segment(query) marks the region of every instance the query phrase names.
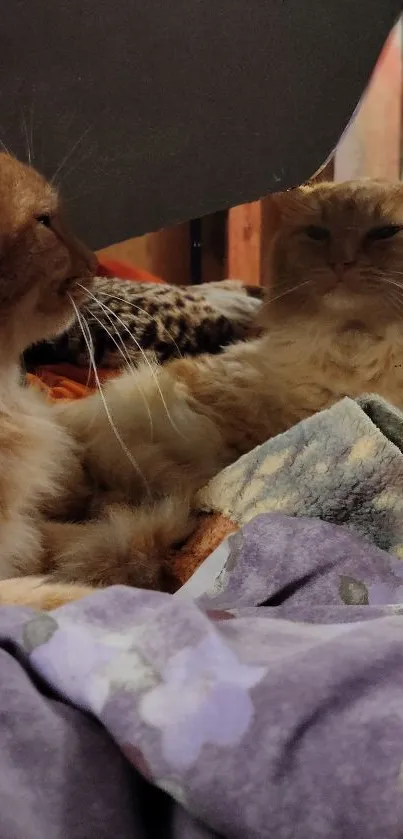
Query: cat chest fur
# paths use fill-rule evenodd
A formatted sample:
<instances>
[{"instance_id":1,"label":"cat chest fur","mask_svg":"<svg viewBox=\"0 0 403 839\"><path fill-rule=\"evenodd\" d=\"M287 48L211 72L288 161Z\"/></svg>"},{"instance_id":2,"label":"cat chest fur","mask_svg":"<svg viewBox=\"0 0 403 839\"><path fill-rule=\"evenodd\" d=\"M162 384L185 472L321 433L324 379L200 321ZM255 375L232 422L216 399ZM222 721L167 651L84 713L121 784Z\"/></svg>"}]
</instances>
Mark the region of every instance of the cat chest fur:
<instances>
[{"instance_id":1,"label":"cat chest fur","mask_svg":"<svg viewBox=\"0 0 403 839\"><path fill-rule=\"evenodd\" d=\"M40 528L42 510L58 502L64 491L65 485L70 482L72 472L75 468L76 457L73 444L68 435L57 423L52 414L52 408L35 392L18 387L7 393L7 406L4 400L0 404L0 578L23 572L26 565L34 570L36 562L40 563L42 547Z\"/></svg>"},{"instance_id":2,"label":"cat chest fur","mask_svg":"<svg viewBox=\"0 0 403 839\"><path fill-rule=\"evenodd\" d=\"M279 375L283 375L291 391L296 388L301 394L301 388L306 387L306 394L309 402L309 386L323 388L324 393L328 393L329 401L348 395L354 397L367 392L377 392L399 407L403 407L403 331L398 324L392 324L377 332L357 329L348 330L332 327L325 322L320 324L301 323L297 329L273 330L267 337L266 356Z\"/></svg>"}]
</instances>

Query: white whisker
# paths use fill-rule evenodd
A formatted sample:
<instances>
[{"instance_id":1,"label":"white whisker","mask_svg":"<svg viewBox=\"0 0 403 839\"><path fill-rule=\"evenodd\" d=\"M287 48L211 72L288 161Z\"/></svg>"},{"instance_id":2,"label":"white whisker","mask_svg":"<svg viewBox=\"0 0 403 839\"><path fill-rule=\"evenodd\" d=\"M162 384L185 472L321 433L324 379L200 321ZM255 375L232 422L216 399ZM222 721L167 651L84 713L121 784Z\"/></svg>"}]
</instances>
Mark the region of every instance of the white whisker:
<instances>
[{"instance_id":1,"label":"white whisker","mask_svg":"<svg viewBox=\"0 0 403 839\"><path fill-rule=\"evenodd\" d=\"M91 372L94 371L95 376L95 366L96 368L94 345L91 333L87 327L87 332L88 342L84 332L83 325L88 326L85 320L84 316L82 316L82 322L78 322L87 347L88 355L89 359L88 370L86 385L87 389L89 387L91 378ZM74 302L71 300L72 304Z\"/></svg>"},{"instance_id":2,"label":"white whisker","mask_svg":"<svg viewBox=\"0 0 403 839\"><path fill-rule=\"evenodd\" d=\"M378 281L382 284L384 283L388 285L390 285L396 288L401 292L403 292L403 290L401 284L397 283L396 282L385 277L377 277Z\"/></svg>"},{"instance_id":3,"label":"white whisker","mask_svg":"<svg viewBox=\"0 0 403 839\"><path fill-rule=\"evenodd\" d=\"M32 156L30 143L29 138L27 125L24 113L22 111L21 117L23 129L25 137L27 151L28 163L30 167L32 163Z\"/></svg>"},{"instance_id":4,"label":"white whisker","mask_svg":"<svg viewBox=\"0 0 403 839\"><path fill-rule=\"evenodd\" d=\"M168 419L172 427L178 435L185 439L185 437L175 423L170 413L155 372L154 368L140 344L130 331L128 327L120 317L108 307L96 298L98 304L103 311L107 312L119 322L123 328L128 334L137 347L149 369L152 377L154 381ZM79 283L77 283L79 287L92 297L93 295L89 292L87 288Z\"/></svg>"},{"instance_id":5,"label":"white whisker","mask_svg":"<svg viewBox=\"0 0 403 839\"><path fill-rule=\"evenodd\" d=\"M403 277L403 271L399 271L395 269L388 269L388 275L391 274L394 276L401 277Z\"/></svg>"},{"instance_id":6,"label":"white whisker","mask_svg":"<svg viewBox=\"0 0 403 839\"><path fill-rule=\"evenodd\" d=\"M129 357L126 352L124 344L117 330L116 330L110 317L105 313L107 318L119 339L121 340L121 348L112 334L101 320L91 310L91 315L107 334L114 344L126 363L128 368L132 374L134 379L134 383L138 390L142 398L148 415L150 430L150 443L153 439L153 421L150 409L145 395L143 390L136 380L136 370L131 362Z\"/></svg>"},{"instance_id":7,"label":"white whisker","mask_svg":"<svg viewBox=\"0 0 403 839\"><path fill-rule=\"evenodd\" d=\"M99 291L98 293L102 295L106 296L110 299L114 299L118 300L135 309L145 315L151 320L154 320L161 325L164 330L165 331L175 347L178 353L179 357L183 358L183 355L180 350L175 340L161 319L154 315L152 315L143 308L129 301L124 298L117 295L106 292Z\"/></svg>"},{"instance_id":8,"label":"white whisker","mask_svg":"<svg viewBox=\"0 0 403 839\"><path fill-rule=\"evenodd\" d=\"M61 172L71 157L79 146L83 141L91 129L91 126L88 126L87 128L73 145L68 153L64 157L51 178L49 183L53 184L56 178Z\"/></svg>"},{"instance_id":9,"label":"white whisker","mask_svg":"<svg viewBox=\"0 0 403 839\"><path fill-rule=\"evenodd\" d=\"M114 422L104 395L95 362L92 338L88 326L82 317L72 297L68 295L74 310L86 344L94 374L95 379L98 391L100 395L107 418L111 428L120 446L144 484L147 495L151 498L151 493L147 482L139 466L120 434ZM84 327L88 330L87 335Z\"/></svg>"},{"instance_id":10,"label":"white whisker","mask_svg":"<svg viewBox=\"0 0 403 839\"><path fill-rule=\"evenodd\" d=\"M0 140L0 146L3 150L4 152L10 156L11 156L11 153L9 149L1 139Z\"/></svg>"},{"instance_id":11,"label":"white whisker","mask_svg":"<svg viewBox=\"0 0 403 839\"><path fill-rule=\"evenodd\" d=\"M33 97L30 112L30 130L29 134L30 140L29 144L31 151L31 155L33 161L35 159L34 148L33 136L34 134L34 116L35 102Z\"/></svg>"},{"instance_id":12,"label":"white whisker","mask_svg":"<svg viewBox=\"0 0 403 839\"><path fill-rule=\"evenodd\" d=\"M387 292L387 298L389 302L397 311L403 315L403 289L401 285L383 276L375 275L370 278L370 282L372 282L374 286L385 285L388 287Z\"/></svg>"},{"instance_id":13,"label":"white whisker","mask_svg":"<svg viewBox=\"0 0 403 839\"><path fill-rule=\"evenodd\" d=\"M64 169L63 173L63 177L58 180L59 185L66 181L69 176L84 163L90 159L94 150L88 149L75 161L77 162L72 163L68 169Z\"/></svg>"},{"instance_id":14,"label":"white whisker","mask_svg":"<svg viewBox=\"0 0 403 839\"><path fill-rule=\"evenodd\" d=\"M270 305L272 303L293 292L306 285L311 283L311 280L308 280L298 284L290 289L288 289L282 293L273 298L270 298L265 302Z\"/></svg>"}]
</instances>

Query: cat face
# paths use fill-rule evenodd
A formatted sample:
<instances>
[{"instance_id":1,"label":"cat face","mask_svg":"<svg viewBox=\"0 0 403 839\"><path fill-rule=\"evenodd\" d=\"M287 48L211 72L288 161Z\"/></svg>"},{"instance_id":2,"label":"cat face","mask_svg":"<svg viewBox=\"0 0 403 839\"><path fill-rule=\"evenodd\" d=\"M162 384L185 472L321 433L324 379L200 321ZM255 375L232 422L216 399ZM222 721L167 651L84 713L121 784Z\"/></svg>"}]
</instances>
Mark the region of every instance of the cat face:
<instances>
[{"instance_id":1,"label":"cat face","mask_svg":"<svg viewBox=\"0 0 403 839\"><path fill-rule=\"evenodd\" d=\"M75 314L71 299L79 305L86 294L77 283L89 286L96 268L96 258L69 233L63 222L57 191L34 170L22 164L9 155L1 152L0 157L0 356L20 352L34 342L57 334L65 329L74 318Z\"/></svg>"},{"instance_id":2,"label":"cat face","mask_svg":"<svg viewBox=\"0 0 403 839\"><path fill-rule=\"evenodd\" d=\"M403 185L369 181L358 181L341 184L323 183L299 188L274 197L281 216L280 228L273 249L273 277L270 297L279 297L274 305L284 311L301 309L328 315L338 313L353 318L374 314L387 319L401 318L403 314Z\"/></svg>"}]
</instances>

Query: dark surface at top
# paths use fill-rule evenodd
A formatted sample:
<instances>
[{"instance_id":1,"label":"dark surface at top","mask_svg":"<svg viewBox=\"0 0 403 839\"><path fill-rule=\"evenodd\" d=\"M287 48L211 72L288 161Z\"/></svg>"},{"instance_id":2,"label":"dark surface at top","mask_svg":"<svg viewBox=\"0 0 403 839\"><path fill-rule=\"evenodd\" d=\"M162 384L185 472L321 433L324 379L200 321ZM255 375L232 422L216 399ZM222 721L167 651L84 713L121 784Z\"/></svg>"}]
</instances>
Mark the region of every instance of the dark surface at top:
<instances>
[{"instance_id":1,"label":"dark surface at top","mask_svg":"<svg viewBox=\"0 0 403 839\"><path fill-rule=\"evenodd\" d=\"M279 188L292 185L311 175L331 151L358 101L384 41L402 6L399 0L199 0L114 0L71 0L61 4L51 0L17 0L4 5L0 35L0 139L16 154L26 159L26 136L33 145L33 162L49 176L65 158L59 173L68 207L79 233L93 246L99 246L256 198Z\"/></svg>"}]
</instances>

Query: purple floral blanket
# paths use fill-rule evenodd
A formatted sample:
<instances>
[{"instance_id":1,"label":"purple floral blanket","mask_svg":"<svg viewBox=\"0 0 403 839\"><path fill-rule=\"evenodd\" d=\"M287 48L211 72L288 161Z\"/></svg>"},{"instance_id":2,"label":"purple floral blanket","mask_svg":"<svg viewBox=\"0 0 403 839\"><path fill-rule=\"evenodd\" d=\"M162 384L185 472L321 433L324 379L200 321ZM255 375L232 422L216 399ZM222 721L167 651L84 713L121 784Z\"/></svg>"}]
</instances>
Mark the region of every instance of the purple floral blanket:
<instances>
[{"instance_id":1,"label":"purple floral blanket","mask_svg":"<svg viewBox=\"0 0 403 839\"><path fill-rule=\"evenodd\" d=\"M82 839L114 837L121 839L211 839L216 836L237 839L354 839L396 839L403 833L403 585L402 562L338 526L313 519L293 518L275 514L257 517L229 539L176 596L115 587L47 615L13 607L0 609L0 681L2 692L0 728L0 836L11 839Z\"/></svg>"}]
</instances>

